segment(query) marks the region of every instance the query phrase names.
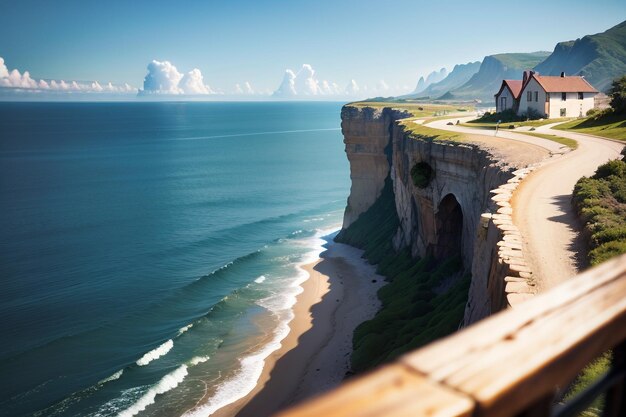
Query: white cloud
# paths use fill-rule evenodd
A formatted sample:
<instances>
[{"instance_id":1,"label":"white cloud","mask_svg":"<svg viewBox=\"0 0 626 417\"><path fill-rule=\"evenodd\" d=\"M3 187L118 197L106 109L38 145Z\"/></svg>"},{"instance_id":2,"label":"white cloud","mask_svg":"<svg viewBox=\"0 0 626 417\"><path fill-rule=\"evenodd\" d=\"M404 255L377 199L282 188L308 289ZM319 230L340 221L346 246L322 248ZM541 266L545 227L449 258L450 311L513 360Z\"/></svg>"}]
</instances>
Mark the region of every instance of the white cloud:
<instances>
[{"instance_id":1,"label":"white cloud","mask_svg":"<svg viewBox=\"0 0 626 417\"><path fill-rule=\"evenodd\" d=\"M9 71L5 63L4 59L0 56L0 86L9 89L20 90L39 93L49 91L66 92L100 93L105 91L115 93L129 93L137 90L127 84L123 86L114 86L110 81L107 85L108 88L104 88L96 81L89 83L80 83L76 81L71 81L67 82L63 80L57 81L55 80L33 79L28 71L21 72L16 69Z\"/></svg>"},{"instance_id":2,"label":"white cloud","mask_svg":"<svg viewBox=\"0 0 626 417\"><path fill-rule=\"evenodd\" d=\"M183 76L179 86L182 90L184 94L212 94L213 92L209 86L204 84L203 75L199 69L195 68Z\"/></svg>"},{"instance_id":3,"label":"white cloud","mask_svg":"<svg viewBox=\"0 0 626 417\"><path fill-rule=\"evenodd\" d=\"M178 86L183 76L177 69L177 68L168 61L158 61L154 60L147 65L148 74L144 77L143 90L144 93L171 94L179 94L183 92Z\"/></svg>"},{"instance_id":4,"label":"white cloud","mask_svg":"<svg viewBox=\"0 0 626 417\"><path fill-rule=\"evenodd\" d=\"M377 86L377 90L384 92L385 92L389 91L389 87L387 83L383 80L382 79L378 82Z\"/></svg>"},{"instance_id":5,"label":"white cloud","mask_svg":"<svg viewBox=\"0 0 626 417\"><path fill-rule=\"evenodd\" d=\"M295 88L298 95L310 96L314 96L322 93L319 85L319 81L315 77L315 72L312 67L308 64L303 64L302 67L298 73L295 78Z\"/></svg>"},{"instance_id":6,"label":"white cloud","mask_svg":"<svg viewBox=\"0 0 626 417\"><path fill-rule=\"evenodd\" d=\"M295 85L296 75L291 69L287 69L284 74L283 79L280 85L277 90L273 94L274 96L279 97L293 97L297 95Z\"/></svg>"},{"instance_id":7,"label":"white cloud","mask_svg":"<svg viewBox=\"0 0 626 417\"><path fill-rule=\"evenodd\" d=\"M5 78L9 76L8 68L6 67L4 59L1 56L0 58L0 78Z\"/></svg>"},{"instance_id":8,"label":"white cloud","mask_svg":"<svg viewBox=\"0 0 626 417\"><path fill-rule=\"evenodd\" d=\"M246 81L243 85L243 88L238 82L235 86L234 94L241 95L253 95L256 93L255 92L250 83L250 82Z\"/></svg>"},{"instance_id":9,"label":"white cloud","mask_svg":"<svg viewBox=\"0 0 626 417\"><path fill-rule=\"evenodd\" d=\"M180 94L199 95L214 94L215 92L208 85L204 84L204 79L200 70L196 68L183 75L171 62L154 60L147 65L148 74L144 77L143 89L139 94Z\"/></svg>"},{"instance_id":10,"label":"white cloud","mask_svg":"<svg viewBox=\"0 0 626 417\"><path fill-rule=\"evenodd\" d=\"M360 92L360 88L356 81L353 78L348 84L345 89L346 94L350 96L356 95Z\"/></svg>"}]
</instances>

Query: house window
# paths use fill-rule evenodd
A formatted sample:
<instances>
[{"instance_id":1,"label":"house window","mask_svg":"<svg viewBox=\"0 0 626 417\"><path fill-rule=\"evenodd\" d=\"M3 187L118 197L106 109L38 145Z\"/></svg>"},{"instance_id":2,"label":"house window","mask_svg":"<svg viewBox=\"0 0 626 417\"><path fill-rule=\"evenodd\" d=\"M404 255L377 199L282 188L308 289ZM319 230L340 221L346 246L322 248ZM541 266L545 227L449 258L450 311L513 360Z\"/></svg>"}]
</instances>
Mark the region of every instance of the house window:
<instances>
[{"instance_id":1,"label":"house window","mask_svg":"<svg viewBox=\"0 0 626 417\"><path fill-rule=\"evenodd\" d=\"M532 93L533 92L529 91L527 93L527 101L530 102L532 101Z\"/></svg>"},{"instance_id":2,"label":"house window","mask_svg":"<svg viewBox=\"0 0 626 417\"><path fill-rule=\"evenodd\" d=\"M501 109L500 109L501 111L506 109L507 108L506 104L507 102L507 98L505 97L501 97Z\"/></svg>"},{"instance_id":3,"label":"house window","mask_svg":"<svg viewBox=\"0 0 626 417\"><path fill-rule=\"evenodd\" d=\"M566 101L566 93L564 92L562 93L561 94L561 99L562 101Z\"/></svg>"},{"instance_id":4,"label":"house window","mask_svg":"<svg viewBox=\"0 0 626 417\"><path fill-rule=\"evenodd\" d=\"M538 91L535 91L534 94L534 98L535 102L538 102Z\"/></svg>"},{"instance_id":5,"label":"house window","mask_svg":"<svg viewBox=\"0 0 626 417\"><path fill-rule=\"evenodd\" d=\"M566 117L566 108L561 108L560 111L560 117Z\"/></svg>"},{"instance_id":6,"label":"house window","mask_svg":"<svg viewBox=\"0 0 626 417\"><path fill-rule=\"evenodd\" d=\"M550 100L550 94L548 93L546 93L546 100L544 101L549 102Z\"/></svg>"},{"instance_id":7,"label":"house window","mask_svg":"<svg viewBox=\"0 0 626 417\"><path fill-rule=\"evenodd\" d=\"M578 98L579 100L583 100L584 97L582 92L578 92Z\"/></svg>"}]
</instances>

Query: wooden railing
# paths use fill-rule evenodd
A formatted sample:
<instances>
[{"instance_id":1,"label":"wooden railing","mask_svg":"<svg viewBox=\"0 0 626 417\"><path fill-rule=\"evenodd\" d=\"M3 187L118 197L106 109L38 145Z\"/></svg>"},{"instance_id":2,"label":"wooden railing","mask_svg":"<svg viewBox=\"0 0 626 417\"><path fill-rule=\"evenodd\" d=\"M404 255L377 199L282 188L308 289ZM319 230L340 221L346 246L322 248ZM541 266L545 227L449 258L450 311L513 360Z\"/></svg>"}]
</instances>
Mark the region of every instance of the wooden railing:
<instances>
[{"instance_id":1,"label":"wooden railing","mask_svg":"<svg viewBox=\"0 0 626 417\"><path fill-rule=\"evenodd\" d=\"M626 334L626 255L622 255L575 277L555 288L511 309L494 315L455 334L402 357L394 363L367 375L357 378L322 396L279 414L280 417L398 416L460 417L551 416L577 415L598 394L606 392L604 416L626 416L626 391L624 382ZM613 368L607 376L578 398L563 404L558 396L591 360L613 349Z\"/></svg>"}]
</instances>

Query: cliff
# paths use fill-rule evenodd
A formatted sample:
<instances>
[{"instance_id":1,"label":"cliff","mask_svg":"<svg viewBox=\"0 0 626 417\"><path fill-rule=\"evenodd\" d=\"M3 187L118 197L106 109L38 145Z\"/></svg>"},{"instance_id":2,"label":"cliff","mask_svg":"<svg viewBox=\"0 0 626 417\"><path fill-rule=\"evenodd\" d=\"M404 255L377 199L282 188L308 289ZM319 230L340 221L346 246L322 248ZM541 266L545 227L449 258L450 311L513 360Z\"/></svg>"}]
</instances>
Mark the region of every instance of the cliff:
<instances>
[{"instance_id":1,"label":"cliff","mask_svg":"<svg viewBox=\"0 0 626 417\"><path fill-rule=\"evenodd\" d=\"M439 141L427 136L416 135L407 128L409 113L401 110L345 106L342 112L342 129L351 170L352 186L339 239L362 247L374 255L373 263L384 262L386 268L391 261L382 252L407 253L414 259L431 259L438 264L458 256L462 264L461 272L440 283L440 288L452 286L464 273L471 273L471 280L466 298L463 324L467 325L519 301L532 291L526 281L531 277L524 269L515 229L510 220L511 211L508 200L519 179L528 172L509 162L491 147L468 141L464 142ZM389 236L368 234L368 228L390 230ZM382 211L390 211L389 207L395 208L394 218L384 217ZM394 200L391 206L385 206L382 198ZM390 239L389 246L381 246L384 239ZM437 287L429 288L437 294ZM390 189L384 192L386 183Z\"/></svg>"}]
</instances>

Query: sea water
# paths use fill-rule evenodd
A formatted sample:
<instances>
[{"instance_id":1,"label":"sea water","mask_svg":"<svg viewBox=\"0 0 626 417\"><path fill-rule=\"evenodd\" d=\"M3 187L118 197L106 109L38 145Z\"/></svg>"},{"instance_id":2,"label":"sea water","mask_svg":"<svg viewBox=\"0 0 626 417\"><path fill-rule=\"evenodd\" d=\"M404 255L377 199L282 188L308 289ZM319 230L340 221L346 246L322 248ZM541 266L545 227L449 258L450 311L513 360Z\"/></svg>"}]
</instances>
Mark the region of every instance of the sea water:
<instances>
[{"instance_id":1,"label":"sea water","mask_svg":"<svg viewBox=\"0 0 626 417\"><path fill-rule=\"evenodd\" d=\"M300 266L316 260L333 231L339 227L349 188L349 173L340 133L340 103L0 103L0 415L70 416L207 415L243 396L255 386L265 359L286 335L295 298L307 276Z\"/></svg>"}]
</instances>

